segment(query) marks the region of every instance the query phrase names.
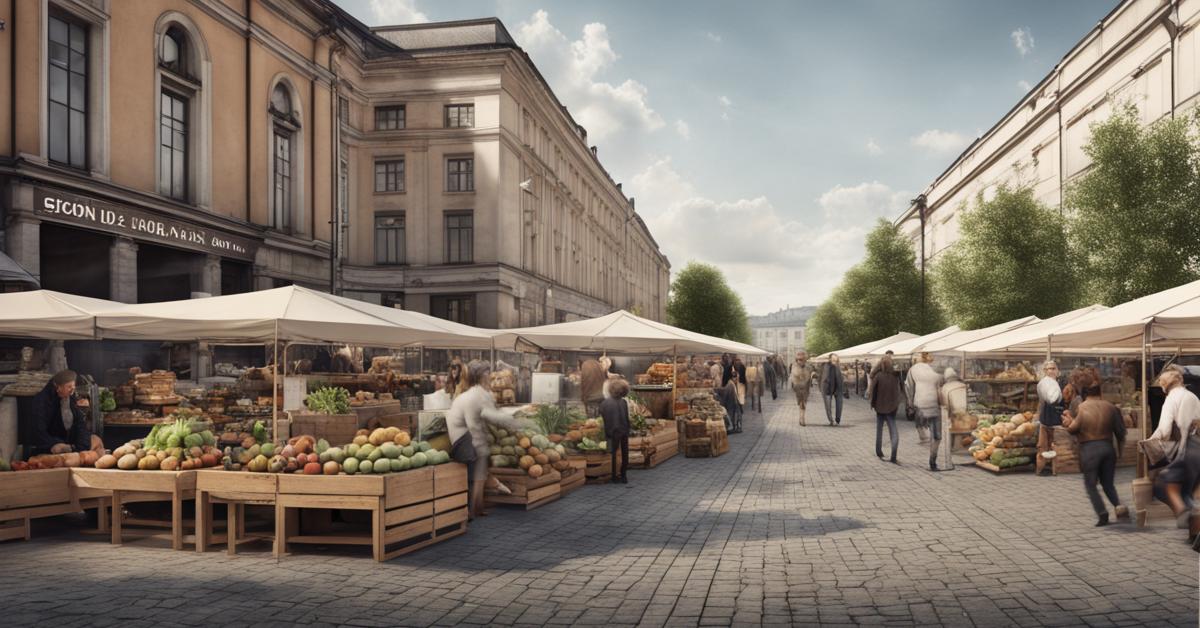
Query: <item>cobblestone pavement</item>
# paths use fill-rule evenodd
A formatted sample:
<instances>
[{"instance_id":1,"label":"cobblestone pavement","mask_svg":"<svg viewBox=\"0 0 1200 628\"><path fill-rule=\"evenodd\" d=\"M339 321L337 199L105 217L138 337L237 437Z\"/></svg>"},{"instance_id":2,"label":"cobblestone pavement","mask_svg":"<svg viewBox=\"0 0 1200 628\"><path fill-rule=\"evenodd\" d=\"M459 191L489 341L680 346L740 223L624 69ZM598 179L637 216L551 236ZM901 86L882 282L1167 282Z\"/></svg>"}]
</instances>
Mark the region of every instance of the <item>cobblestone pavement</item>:
<instances>
[{"instance_id":1,"label":"cobblestone pavement","mask_svg":"<svg viewBox=\"0 0 1200 628\"><path fill-rule=\"evenodd\" d=\"M381 565L349 549L294 554L278 562L255 547L231 560L222 553L173 552L151 539L115 547L70 525L35 525L34 541L0 544L0 601L5 625L101 626L105 625L346 624L366 626L451 624L706 625L796 624L973 625L1196 625L1198 556L1183 544L1182 533L1161 519L1142 531L1123 524L1097 530L1078 475L1043 479L1028 474L999 477L971 467L932 475L910 424L901 421L900 467L873 458L874 421L862 401L849 402L843 427L831 428L816 416L800 429L793 406L782 402L747 416L745 433L731 437L732 452L717 459L673 459L656 469L631 473L630 486L589 486L535 512L501 510L473 525L467 535ZM1131 468L1119 472L1121 496L1128 502Z\"/></svg>"}]
</instances>

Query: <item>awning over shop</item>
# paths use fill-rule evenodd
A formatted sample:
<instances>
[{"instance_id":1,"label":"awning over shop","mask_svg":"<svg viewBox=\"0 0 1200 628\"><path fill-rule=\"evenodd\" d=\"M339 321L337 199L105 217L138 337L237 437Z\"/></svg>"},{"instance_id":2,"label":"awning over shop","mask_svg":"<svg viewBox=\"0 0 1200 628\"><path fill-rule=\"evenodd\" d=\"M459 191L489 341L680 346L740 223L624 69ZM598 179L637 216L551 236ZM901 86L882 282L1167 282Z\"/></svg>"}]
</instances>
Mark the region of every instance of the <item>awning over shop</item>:
<instances>
[{"instance_id":1,"label":"awning over shop","mask_svg":"<svg viewBox=\"0 0 1200 628\"><path fill-rule=\"evenodd\" d=\"M1200 280L1127 302L1061 328L1050 335L1049 341L1052 348L1065 347L1085 349L1141 349L1145 330L1152 323L1151 343L1183 348L1200 348Z\"/></svg>"},{"instance_id":2,"label":"awning over shop","mask_svg":"<svg viewBox=\"0 0 1200 628\"><path fill-rule=\"evenodd\" d=\"M883 356L888 350L892 351L896 358L905 358L922 350L925 345L931 342L962 331L958 326L951 326L942 330L925 335L879 346L868 353L873 356Z\"/></svg>"},{"instance_id":3,"label":"awning over shop","mask_svg":"<svg viewBox=\"0 0 1200 628\"><path fill-rule=\"evenodd\" d=\"M837 351L827 352L816 357L815 360L819 361L828 360L831 355L837 354L840 360L857 359L869 355L871 351L879 347L910 339L917 338L917 335L907 332L900 332L892 336L850 347Z\"/></svg>"},{"instance_id":4,"label":"awning over shop","mask_svg":"<svg viewBox=\"0 0 1200 628\"><path fill-rule=\"evenodd\" d=\"M376 347L433 346L445 348L491 348L491 337L487 332L418 313L375 305L296 286L290 286L244 294L126 306L123 310L103 313L97 317L96 324L103 338L189 341L202 340L237 342L270 342L274 340L317 343L342 343Z\"/></svg>"},{"instance_id":5,"label":"awning over shop","mask_svg":"<svg viewBox=\"0 0 1200 628\"><path fill-rule=\"evenodd\" d=\"M568 351L589 351L640 352L646 353L657 352L705 353L726 352L743 355L762 356L768 353L749 345L693 332L643 318L623 310L619 310L610 314L595 318L534 327L493 331L497 349L515 350L519 341L524 340L545 349Z\"/></svg>"},{"instance_id":6,"label":"awning over shop","mask_svg":"<svg viewBox=\"0 0 1200 628\"><path fill-rule=\"evenodd\" d=\"M35 338L59 340L80 339L91 339L95 337L95 318L99 313L118 311L127 306L121 303L46 290L35 290L24 292L0 293L0 336Z\"/></svg>"},{"instance_id":7,"label":"awning over shop","mask_svg":"<svg viewBox=\"0 0 1200 628\"><path fill-rule=\"evenodd\" d=\"M957 350L970 354L998 354L1043 355L1048 349L1048 338L1059 330L1088 319L1109 309L1101 305L1092 305L1064 313L1042 321L1022 326L985 338L959 346Z\"/></svg>"},{"instance_id":8,"label":"awning over shop","mask_svg":"<svg viewBox=\"0 0 1200 628\"><path fill-rule=\"evenodd\" d=\"M942 353L952 351L959 351L963 345L992 337L1005 332L1041 321L1037 316L1028 316L988 327L974 330L960 331L926 343L921 347L921 351L932 353Z\"/></svg>"},{"instance_id":9,"label":"awning over shop","mask_svg":"<svg viewBox=\"0 0 1200 628\"><path fill-rule=\"evenodd\" d=\"M19 285L24 287L29 290L36 290L41 288L40 284L36 278L16 262L0 251L0 285Z\"/></svg>"}]
</instances>

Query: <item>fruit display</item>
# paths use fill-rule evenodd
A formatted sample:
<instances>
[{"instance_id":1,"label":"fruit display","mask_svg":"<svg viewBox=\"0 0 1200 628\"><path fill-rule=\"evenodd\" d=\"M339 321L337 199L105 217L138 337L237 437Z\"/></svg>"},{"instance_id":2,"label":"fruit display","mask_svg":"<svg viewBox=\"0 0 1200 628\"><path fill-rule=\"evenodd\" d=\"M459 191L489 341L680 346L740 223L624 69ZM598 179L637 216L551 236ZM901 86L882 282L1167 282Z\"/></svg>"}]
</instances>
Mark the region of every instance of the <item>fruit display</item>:
<instances>
[{"instance_id":1,"label":"fruit display","mask_svg":"<svg viewBox=\"0 0 1200 628\"><path fill-rule=\"evenodd\" d=\"M0 457L0 472L15 471L21 471L67 467L94 467L103 456L99 451L72 452L61 454L45 454L32 456L28 461L15 461L10 464Z\"/></svg>"},{"instance_id":2,"label":"fruit display","mask_svg":"<svg viewBox=\"0 0 1200 628\"><path fill-rule=\"evenodd\" d=\"M565 458L568 452L560 435L549 436L521 431L511 432L503 428L490 427L488 438L490 449L490 467L519 468L533 478L541 477L549 468L562 472L570 467ZM557 444L551 439L555 436L559 436Z\"/></svg>"},{"instance_id":3,"label":"fruit display","mask_svg":"<svg viewBox=\"0 0 1200 628\"><path fill-rule=\"evenodd\" d=\"M408 433L395 427L359 430L352 443L334 447L323 439L316 439L309 435L301 435L291 438L282 447L272 443L252 444L248 447L226 447L222 464L226 470L266 473L290 473L310 475L357 475L390 473L451 462L448 452L435 449L426 442L412 440Z\"/></svg>"},{"instance_id":4,"label":"fruit display","mask_svg":"<svg viewBox=\"0 0 1200 628\"><path fill-rule=\"evenodd\" d=\"M516 380L512 371L508 370L498 370L491 373L490 386L490 390L494 393L496 405L510 405L516 403Z\"/></svg>"},{"instance_id":5,"label":"fruit display","mask_svg":"<svg viewBox=\"0 0 1200 628\"><path fill-rule=\"evenodd\" d=\"M677 403L688 403L688 410L684 412L676 411L676 418L695 419L706 421L725 421L727 414L725 409L717 400L710 390L696 390L682 393L677 398Z\"/></svg>"},{"instance_id":6,"label":"fruit display","mask_svg":"<svg viewBox=\"0 0 1200 628\"><path fill-rule=\"evenodd\" d=\"M306 407L311 411L316 413L336 415L346 414L350 412L350 395L347 389L340 387L322 387L308 394L305 400Z\"/></svg>"},{"instance_id":7,"label":"fruit display","mask_svg":"<svg viewBox=\"0 0 1200 628\"><path fill-rule=\"evenodd\" d=\"M996 421L980 420L976 430L972 432L973 442L967 450L976 461L990 464L1002 469L1030 464L1036 455L1038 427L1032 420L1033 416L1031 412L1012 415L1009 419Z\"/></svg>"}]
</instances>

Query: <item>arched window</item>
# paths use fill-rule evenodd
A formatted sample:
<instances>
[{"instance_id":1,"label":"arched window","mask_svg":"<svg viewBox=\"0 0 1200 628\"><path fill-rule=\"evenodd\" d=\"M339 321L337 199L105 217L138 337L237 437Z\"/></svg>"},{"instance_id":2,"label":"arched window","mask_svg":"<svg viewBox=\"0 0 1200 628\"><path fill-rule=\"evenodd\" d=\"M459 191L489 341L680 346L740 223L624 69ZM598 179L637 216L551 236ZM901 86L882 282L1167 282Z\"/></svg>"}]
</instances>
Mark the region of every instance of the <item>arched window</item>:
<instances>
[{"instance_id":1,"label":"arched window","mask_svg":"<svg viewBox=\"0 0 1200 628\"><path fill-rule=\"evenodd\" d=\"M199 63L201 57L192 36L179 22L167 21L159 27L158 47L157 54L159 70L158 189L161 194L185 202L196 202L197 177L194 164L198 161L194 138L202 122L198 112L200 100L199 96L204 86L199 78L202 73Z\"/></svg>"},{"instance_id":2,"label":"arched window","mask_svg":"<svg viewBox=\"0 0 1200 628\"><path fill-rule=\"evenodd\" d=\"M269 110L272 116L271 151L271 183L270 226L283 231L293 231L292 219L295 209L295 188L299 172L297 143L298 139L299 121L295 109L292 90L282 79L273 87L270 99Z\"/></svg>"}]
</instances>

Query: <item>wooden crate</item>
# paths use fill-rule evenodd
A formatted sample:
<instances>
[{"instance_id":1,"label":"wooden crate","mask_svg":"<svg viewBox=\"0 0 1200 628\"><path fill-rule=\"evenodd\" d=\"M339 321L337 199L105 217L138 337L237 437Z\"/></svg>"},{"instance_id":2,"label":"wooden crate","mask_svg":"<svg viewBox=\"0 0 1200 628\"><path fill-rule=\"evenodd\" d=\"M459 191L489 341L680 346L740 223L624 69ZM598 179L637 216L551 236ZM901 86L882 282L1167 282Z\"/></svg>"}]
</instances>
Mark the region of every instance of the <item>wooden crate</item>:
<instances>
[{"instance_id":1,"label":"wooden crate","mask_svg":"<svg viewBox=\"0 0 1200 628\"><path fill-rule=\"evenodd\" d=\"M278 475L274 474L226 471L217 469L206 469L197 472L196 487L196 551L204 553L210 544L226 543L228 555L234 555L239 545L264 539L276 540L272 534L248 534L245 525L245 505L274 506L278 489ZM217 534L215 529L218 523L213 519L213 503L222 503L226 505L227 511L224 534ZM275 553L279 555L280 551L276 546Z\"/></svg>"},{"instance_id":2,"label":"wooden crate","mask_svg":"<svg viewBox=\"0 0 1200 628\"><path fill-rule=\"evenodd\" d=\"M1001 468L986 461L976 461L974 466L998 474L1004 474L1033 471L1035 467L1034 463L1005 468Z\"/></svg>"},{"instance_id":3,"label":"wooden crate","mask_svg":"<svg viewBox=\"0 0 1200 628\"><path fill-rule=\"evenodd\" d=\"M566 457L567 461L583 461L586 465L584 470L587 483L598 484L606 483L611 479L612 471L611 456L606 452L595 452L597 453L575 454L571 454Z\"/></svg>"},{"instance_id":4,"label":"wooden crate","mask_svg":"<svg viewBox=\"0 0 1200 628\"><path fill-rule=\"evenodd\" d=\"M5 473L0 478L0 541L21 538L28 541L31 536L31 519L54 516L79 511L87 507L98 507L101 512L100 520L102 529L106 531L107 521L102 514L108 497L102 496L98 499L86 499L82 502L73 495L70 486L70 469L59 468Z\"/></svg>"},{"instance_id":5,"label":"wooden crate","mask_svg":"<svg viewBox=\"0 0 1200 628\"><path fill-rule=\"evenodd\" d=\"M500 504L521 506L530 511L560 498L562 477L559 471L548 469L540 478L531 478L523 469L491 468L489 472L512 491L512 495L505 495L489 490L485 492L485 505Z\"/></svg>"},{"instance_id":6,"label":"wooden crate","mask_svg":"<svg viewBox=\"0 0 1200 628\"><path fill-rule=\"evenodd\" d=\"M120 545L123 541L123 524L146 527L164 527L170 529L169 538L173 549L182 550L185 543L195 542L194 536L185 534L185 528L194 525L183 520L183 501L195 499L196 471L156 471L80 468L71 468L71 486L73 490L95 493L108 493L111 499L111 540L114 545ZM172 513L170 522L138 519L124 519L122 504L127 503L170 501ZM142 536L163 536L155 534L145 534Z\"/></svg>"},{"instance_id":7,"label":"wooden crate","mask_svg":"<svg viewBox=\"0 0 1200 628\"><path fill-rule=\"evenodd\" d=\"M330 443L338 443L343 444L352 442L359 427L359 420L358 415L353 413L340 415L318 414L303 414L291 413L290 433L297 436L307 434L319 439L324 439Z\"/></svg>"},{"instance_id":8,"label":"wooden crate","mask_svg":"<svg viewBox=\"0 0 1200 628\"><path fill-rule=\"evenodd\" d=\"M374 559L381 562L465 533L467 518L465 465L453 463L382 475L326 476L280 475L276 507L276 535L278 552L287 553L289 544L368 545L372 547ZM299 528L298 509L314 509L369 510L372 525L369 532L351 531L307 534Z\"/></svg>"},{"instance_id":9,"label":"wooden crate","mask_svg":"<svg viewBox=\"0 0 1200 628\"><path fill-rule=\"evenodd\" d=\"M711 457L713 445L711 437L698 438L688 439L685 444L685 456L690 458Z\"/></svg>"}]
</instances>

